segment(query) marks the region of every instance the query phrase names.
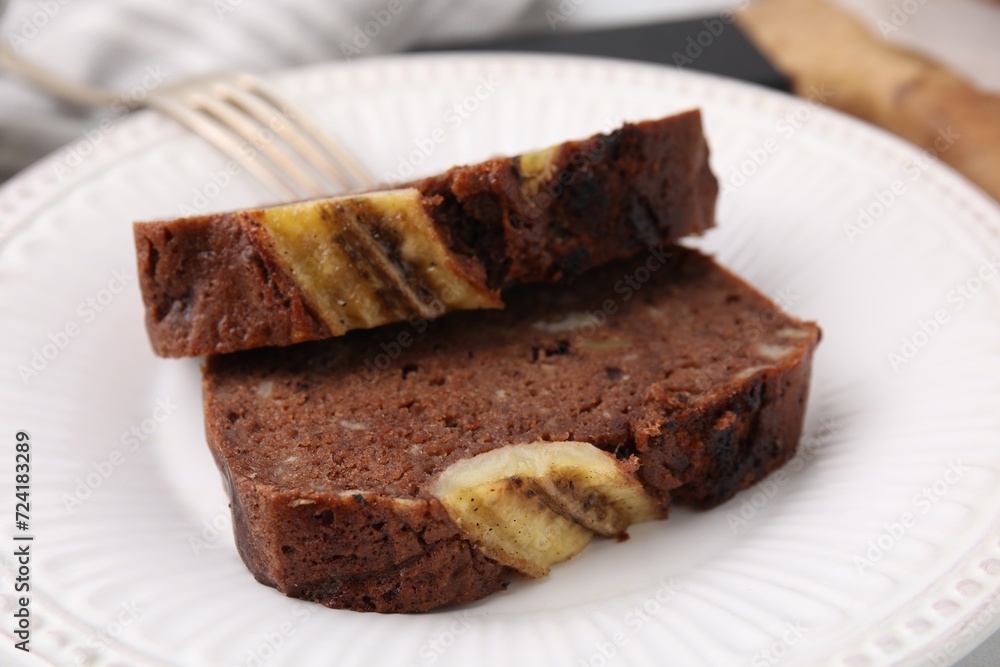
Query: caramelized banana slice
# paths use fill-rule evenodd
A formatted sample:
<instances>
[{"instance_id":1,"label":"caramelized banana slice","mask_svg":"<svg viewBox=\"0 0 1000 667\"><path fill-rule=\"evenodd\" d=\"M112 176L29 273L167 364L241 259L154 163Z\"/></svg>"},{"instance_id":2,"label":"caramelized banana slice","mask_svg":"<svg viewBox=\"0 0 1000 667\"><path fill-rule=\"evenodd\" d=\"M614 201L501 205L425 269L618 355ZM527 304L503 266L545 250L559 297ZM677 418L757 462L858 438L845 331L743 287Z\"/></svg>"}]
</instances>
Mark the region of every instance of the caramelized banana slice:
<instances>
[{"instance_id":1,"label":"caramelized banana slice","mask_svg":"<svg viewBox=\"0 0 1000 667\"><path fill-rule=\"evenodd\" d=\"M553 564L566 560L581 551L595 533L605 536L617 536L633 523L660 518L664 514L635 477L633 465L584 442L537 442L502 447L453 464L438 477L431 490L455 522L483 552L531 577L545 576Z\"/></svg>"}]
</instances>

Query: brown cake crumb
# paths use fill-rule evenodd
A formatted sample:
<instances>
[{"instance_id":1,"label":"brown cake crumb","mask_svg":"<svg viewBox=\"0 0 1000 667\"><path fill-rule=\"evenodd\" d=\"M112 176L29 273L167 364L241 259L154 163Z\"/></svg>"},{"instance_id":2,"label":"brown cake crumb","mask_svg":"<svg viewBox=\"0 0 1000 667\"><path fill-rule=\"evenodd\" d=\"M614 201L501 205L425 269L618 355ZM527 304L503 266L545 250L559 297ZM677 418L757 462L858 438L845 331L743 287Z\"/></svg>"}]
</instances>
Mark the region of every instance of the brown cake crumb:
<instances>
[{"instance_id":1,"label":"brown cake crumb","mask_svg":"<svg viewBox=\"0 0 1000 667\"><path fill-rule=\"evenodd\" d=\"M609 453L637 478L648 497L664 515L672 499L701 509L715 506L773 471L793 455L801 432L812 354L820 335L816 327L787 316L751 287L697 252L673 246L589 271L568 285L528 285L506 292L507 310L452 313L437 320L398 324L315 343L209 357L203 378L208 441L228 485L239 552L256 578L286 594L343 609L407 613L475 600L505 587L518 572L484 553L430 491L450 466L508 445L577 440Z\"/></svg>"}]
</instances>

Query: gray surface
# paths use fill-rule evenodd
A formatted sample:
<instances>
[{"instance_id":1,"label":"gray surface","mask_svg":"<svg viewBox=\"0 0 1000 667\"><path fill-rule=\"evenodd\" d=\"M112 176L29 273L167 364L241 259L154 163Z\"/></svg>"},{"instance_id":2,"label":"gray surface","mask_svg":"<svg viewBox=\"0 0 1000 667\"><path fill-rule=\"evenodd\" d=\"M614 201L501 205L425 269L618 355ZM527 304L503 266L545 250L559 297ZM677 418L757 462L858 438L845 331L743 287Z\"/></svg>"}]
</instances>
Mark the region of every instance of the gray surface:
<instances>
[{"instance_id":1,"label":"gray surface","mask_svg":"<svg viewBox=\"0 0 1000 667\"><path fill-rule=\"evenodd\" d=\"M996 667L1000 666L1000 631L992 635L982 644L963 659L956 663L956 667Z\"/></svg>"}]
</instances>

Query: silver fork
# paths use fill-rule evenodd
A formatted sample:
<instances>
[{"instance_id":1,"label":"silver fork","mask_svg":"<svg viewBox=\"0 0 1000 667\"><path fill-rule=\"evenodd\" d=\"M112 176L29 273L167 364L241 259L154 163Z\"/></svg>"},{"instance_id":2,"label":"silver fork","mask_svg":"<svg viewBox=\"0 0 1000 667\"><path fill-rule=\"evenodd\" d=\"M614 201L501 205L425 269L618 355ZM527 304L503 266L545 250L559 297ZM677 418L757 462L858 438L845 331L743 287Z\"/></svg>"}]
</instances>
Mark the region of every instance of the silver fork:
<instances>
[{"instance_id":1,"label":"silver fork","mask_svg":"<svg viewBox=\"0 0 1000 667\"><path fill-rule=\"evenodd\" d=\"M71 82L22 58L7 47L0 47L0 68L16 74L63 100L77 105L126 107L131 110L146 107L153 108L178 121L238 162L253 176L280 197L295 199L327 195L342 191L371 187L376 180L356 157L314 121L303 111L258 77L246 73L224 72L196 78L173 85L153 89L141 99L116 94Z\"/></svg>"}]
</instances>

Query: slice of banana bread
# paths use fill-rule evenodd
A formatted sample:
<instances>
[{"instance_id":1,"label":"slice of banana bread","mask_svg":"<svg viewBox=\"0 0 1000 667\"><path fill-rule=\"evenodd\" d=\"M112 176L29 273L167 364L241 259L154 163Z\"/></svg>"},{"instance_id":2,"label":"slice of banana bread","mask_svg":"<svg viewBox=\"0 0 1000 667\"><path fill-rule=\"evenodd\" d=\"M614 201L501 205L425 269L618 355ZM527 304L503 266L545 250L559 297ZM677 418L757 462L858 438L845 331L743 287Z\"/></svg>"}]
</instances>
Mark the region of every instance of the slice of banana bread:
<instances>
[{"instance_id":1,"label":"slice of banana bread","mask_svg":"<svg viewBox=\"0 0 1000 667\"><path fill-rule=\"evenodd\" d=\"M209 357L204 370L204 392L207 438L230 493L237 544L243 559L258 580L289 595L340 608L386 612L413 612L477 599L506 586L519 573L535 577L579 551L593 535L618 536L631 523L665 516L671 499L700 508L712 507L776 469L793 455L800 436L812 356L820 330L784 314L751 287L696 251L670 246L587 272L569 285L532 285L510 290L505 311L453 313L433 321L419 320L315 343Z\"/></svg>"},{"instance_id":2,"label":"slice of banana bread","mask_svg":"<svg viewBox=\"0 0 1000 667\"><path fill-rule=\"evenodd\" d=\"M501 158L463 167L395 189L258 209L134 225L139 282L145 305L147 329L155 352L166 357L198 356L333 337L355 329L436 316L452 310L501 307L500 289L515 284L563 279L600 264L707 229L712 225L718 185L708 166L708 151L697 110L659 120L626 125L617 131L511 158Z\"/></svg>"}]
</instances>

